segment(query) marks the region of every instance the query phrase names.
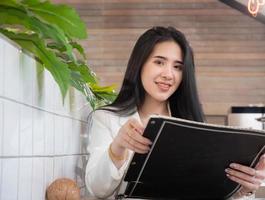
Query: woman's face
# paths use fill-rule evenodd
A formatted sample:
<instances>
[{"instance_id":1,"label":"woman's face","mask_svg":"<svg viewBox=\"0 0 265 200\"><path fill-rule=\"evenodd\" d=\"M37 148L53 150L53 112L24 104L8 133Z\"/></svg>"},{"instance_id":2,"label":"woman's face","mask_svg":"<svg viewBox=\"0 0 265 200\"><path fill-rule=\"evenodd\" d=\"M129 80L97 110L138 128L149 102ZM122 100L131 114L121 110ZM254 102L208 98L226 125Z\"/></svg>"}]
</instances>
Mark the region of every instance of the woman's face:
<instances>
[{"instance_id":1,"label":"woman's face","mask_svg":"<svg viewBox=\"0 0 265 200\"><path fill-rule=\"evenodd\" d=\"M183 58L182 51L180 47L176 42L172 41L167 41L156 44L153 51L145 63L142 69L141 74L141 78L143 86L146 92L146 99L150 98L155 101L162 102L167 101L170 96L176 91L181 82L182 78Z\"/></svg>"}]
</instances>

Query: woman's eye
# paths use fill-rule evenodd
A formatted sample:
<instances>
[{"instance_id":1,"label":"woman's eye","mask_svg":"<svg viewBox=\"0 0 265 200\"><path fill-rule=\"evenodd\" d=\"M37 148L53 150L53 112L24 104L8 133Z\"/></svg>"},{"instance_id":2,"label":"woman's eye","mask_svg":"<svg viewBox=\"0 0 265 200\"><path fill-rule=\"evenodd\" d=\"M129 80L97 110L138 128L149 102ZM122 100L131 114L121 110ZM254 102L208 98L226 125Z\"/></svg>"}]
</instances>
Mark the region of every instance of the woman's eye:
<instances>
[{"instance_id":1,"label":"woman's eye","mask_svg":"<svg viewBox=\"0 0 265 200\"><path fill-rule=\"evenodd\" d=\"M178 70L182 70L183 69L183 65L177 65L173 67Z\"/></svg>"},{"instance_id":2,"label":"woman's eye","mask_svg":"<svg viewBox=\"0 0 265 200\"><path fill-rule=\"evenodd\" d=\"M159 60L155 61L155 63L159 65L164 65L164 62L163 62Z\"/></svg>"}]
</instances>

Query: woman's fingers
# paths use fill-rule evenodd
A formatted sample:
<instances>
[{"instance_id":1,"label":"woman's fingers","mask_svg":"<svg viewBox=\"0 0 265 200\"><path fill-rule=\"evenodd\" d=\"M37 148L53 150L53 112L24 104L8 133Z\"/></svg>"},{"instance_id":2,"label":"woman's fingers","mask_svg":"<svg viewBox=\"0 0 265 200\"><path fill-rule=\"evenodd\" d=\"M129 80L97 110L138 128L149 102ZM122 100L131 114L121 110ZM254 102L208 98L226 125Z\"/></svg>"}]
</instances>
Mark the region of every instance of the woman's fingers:
<instances>
[{"instance_id":1,"label":"woman's fingers","mask_svg":"<svg viewBox=\"0 0 265 200\"><path fill-rule=\"evenodd\" d=\"M234 163L230 164L230 169L225 170L230 172L228 173L231 175L233 175L239 178L242 178L243 180L258 184L261 184L263 177L262 178L264 171L262 174L259 170L246 166L239 164Z\"/></svg>"},{"instance_id":2,"label":"woman's fingers","mask_svg":"<svg viewBox=\"0 0 265 200\"><path fill-rule=\"evenodd\" d=\"M128 140L131 141L131 144L136 144L140 143L139 146L141 146L143 145L149 148L148 144L149 145L153 144L152 143L149 139L142 136L143 132L144 132L144 128L142 124L137 120L133 118L132 117L129 121L127 128L127 132L128 136L132 139Z\"/></svg>"},{"instance_id":3,"label":"woman's fingers","mask_svg":"<svg viewBox=\"0 0 265 200\"><path fill-rule=\"evenodd\" d=\"M138 153L147 153L150 149L149 145L151 144L151 141L148 139L142 136L144 129L140 122L133 118L131 118L123 125L118 136L120 138L119 142L123 147L131 150Z\"/></svg>"},{"instance_id":4,"label":"woman's fingers","mask_svg":"<svg viewBox=\"0 0 265 200\"><path fill-rule=\"evenodd\" d=\"M259 160L259 161L255 167L256 171L256 177L261 179L264 180L265 178L265 155L262 155Z\"/></svg>"},{"instance_id":5,"label":"woman's fingers","mask_svg":"<svg viewBox=\"0 0 265 200\"><path fill-rule=\"evenodd\" d=\"M255 168L253 168L239 164L235 163L230 164L229 168L226 169L227 177L233 181L234 181L238 183L242 186L241 192L242 191L245 193L252 192L256 191L258 189L265 178L265 159L264 154L260 159Z\"/></svg>"},{"instance_id":6,"label":"woman's fingers","mask_svg":"<svg viewBox=\"0 0 265 200\"><path fill-rule=\"evenodd\" d=\"M126 147L131 150L137 153L144 154L148 152L150 150L144 146L141 146L141 145L134 142L132 141L134 140L130 140L128 141L127 142Z\"/></svg>"},{"instance_id":7,"label":"woman's fingers","mask_svg":"<svg viewBox=\"0 0 265 200\"><path fill-rule=\"evenodd\" d=\"M142 124L137 120L134 118L132 118L128 120L129 129L130 128L135 129L138 133L142 135L144 130L144 128Z\"/></svg>"},{"instance_id":8,"label":"woman's fingers","mask_svg":"<svg viewBox=\"0 0 265 200\"><path fill-rule=\"evenodd\" d=\"M265 178L265 157L263 154L259 160L259 161L255 167L256 168L253 168L246 166L235 163L230 164L230 166L231 168L245 173L246 174L250 175L251 176L255 176L255 178L262 180L264 180Z\"/></svg>"},{"instance_id":9,"label":"woman's fingers","mask_svg":"<svg viewBox=\"0 0 265 200\"><path fill-rule=\"evenodd\" d=\"M235 163L233 163L229 165L231 168L241 172L245 172L244 173L249 175L252 176L256 176L256 170L253 168L239 164Z\"/></svg>"},{"instance_id":10,"label":"woman's fingers","mask_svg":"<svg viewBox=\"0 0 265 200\"><path fill-rule=\"evenodd\" d=\"M235 176L231 175L228 174L228 176L227 174L228 178L235 182L239 183L242 187L243 187L244 191L248 192L252 191L256 191L260 186L260 184L255 184L244 180Z\"/></svg>"},{"instance_id":11,"label":"woman's fingers","mask_svg":"<svg viewBox=\"0 0 265 200\"><path fill-rule=\"evenodd\" d=\"M149 147L149 146L138 142L138 141L133 138L134 137L136 137L132 135L136 134L135 135L139 133L134 133L130 132L127 134L123 134L123 136L122 136L125 142L125 147L132 150L133 151L134 151L138 153L147 153L150 148Z\"/></svg>"},{"instance_id":12,"label":"woman's fingers","mask_svg":"<svg viewBox=\"0 0 265 200\"><path fill-rule=\"evenodd\" d=\"M254 176L247 174L246 173L231 169L230 170L229 168L225 170L230 177L234 177L238 179L241 179L243 181L258 185L259 185L263 182L262 181Z\"/></svg>"},{"instance_id":13,"label":"woman's fingers","mask_svg":"<svg viewBox=\"0 0 265 200\"><path fill-rule=\"evenodd\" d=\"M144 145L151 145L152 143L150 140L144 137L136 130L132 128L129 128L127 132L128 136L140 143Z\"/></svg>"}]
</instances>

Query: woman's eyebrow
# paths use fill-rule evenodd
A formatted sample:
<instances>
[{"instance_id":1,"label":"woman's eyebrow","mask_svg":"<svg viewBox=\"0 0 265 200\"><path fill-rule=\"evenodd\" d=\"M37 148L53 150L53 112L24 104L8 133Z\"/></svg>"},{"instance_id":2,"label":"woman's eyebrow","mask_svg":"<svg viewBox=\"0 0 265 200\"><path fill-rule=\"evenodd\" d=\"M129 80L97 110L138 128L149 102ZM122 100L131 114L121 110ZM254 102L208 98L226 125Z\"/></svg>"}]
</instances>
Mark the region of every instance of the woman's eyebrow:
<instances>
[{"instance_id":1,"label":"woman's eyebrow","mask_svg":"<svg viewBox=\"0 0 265 200\"><path fill-rule=\"evenodd\" d=\"M162 56L155 56L152 58L159 58L164 60L168 60L166 57ZM184 64L183 62L179 60L176 60L174 61L175 63Z\"/></svg>"}]
</instances>

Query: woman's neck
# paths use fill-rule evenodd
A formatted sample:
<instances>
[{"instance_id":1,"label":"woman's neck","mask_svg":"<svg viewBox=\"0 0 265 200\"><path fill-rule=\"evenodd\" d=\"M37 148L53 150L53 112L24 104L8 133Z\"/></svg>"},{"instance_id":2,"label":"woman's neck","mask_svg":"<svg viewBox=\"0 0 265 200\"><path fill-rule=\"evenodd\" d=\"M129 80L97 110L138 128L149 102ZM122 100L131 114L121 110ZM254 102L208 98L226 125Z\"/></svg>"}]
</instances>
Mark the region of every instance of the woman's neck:
<instances>
[{"instance_id":1,"label":"woman's neck","mask_svg":"<svg viewBox=\"0 0 265 200\"><path fill-rule=\"evenodd\" d=\"M170 110L169 112L167 102L160 102L156 101L146 98L142 106L138 111L139 114L142 121L145 121L149 119L150 115L157 115L170 116Z\"/></svg>"}]
</instances>

